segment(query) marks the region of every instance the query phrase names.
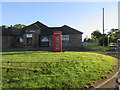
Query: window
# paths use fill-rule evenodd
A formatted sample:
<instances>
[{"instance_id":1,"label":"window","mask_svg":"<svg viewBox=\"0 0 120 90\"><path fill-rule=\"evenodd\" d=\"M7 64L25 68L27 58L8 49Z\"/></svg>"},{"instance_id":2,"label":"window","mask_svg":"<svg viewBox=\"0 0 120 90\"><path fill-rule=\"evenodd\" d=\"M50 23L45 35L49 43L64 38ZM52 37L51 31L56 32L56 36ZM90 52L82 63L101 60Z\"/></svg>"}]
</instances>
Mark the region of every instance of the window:
<instances>
[{"instance_id":1,"label":"window","mask_svg":"<svg viewBox=\"0 0 120 90\"><path fill-rule=\"evenodd\" d=\"M62 35L62 40L67 41L69 41L69 35Z\"/></svg>"},{"instance_id":2,"label":"window","mask_svg":"<svg viewBox=\"0 0 120 90\"><path fill-rule=\"evenodd\" d=\"M27 39L28 38L32 38L32 34L26 34Z\"/></svg>"},{"instance_id":3,"label":"window","mask_svg":"<svg viewBox=\"0 0 120 90\"><path fill-rule=\"evenodd\" d=\"M30 30L30 32L35 32L35 30Z\"/></svg>"},{"instance_id":4,"label":"window","mask_svg":"<svg viewBox=\"0 0 120 90\"><path fill-rule=\"evenodd\" d=\"M42 42L48 42L49 41L48 38L44 38L43 37Z\"/></svg>"},{"instance_id":5,"label":"window","mask_svg":"<svg viewBox=\"0 0 120 90\"><path fill-rule=\"evenodd\" d=\"M23 42L23 38L20 37L16 40L19 42Z\"/></svg>"}]
</instances>

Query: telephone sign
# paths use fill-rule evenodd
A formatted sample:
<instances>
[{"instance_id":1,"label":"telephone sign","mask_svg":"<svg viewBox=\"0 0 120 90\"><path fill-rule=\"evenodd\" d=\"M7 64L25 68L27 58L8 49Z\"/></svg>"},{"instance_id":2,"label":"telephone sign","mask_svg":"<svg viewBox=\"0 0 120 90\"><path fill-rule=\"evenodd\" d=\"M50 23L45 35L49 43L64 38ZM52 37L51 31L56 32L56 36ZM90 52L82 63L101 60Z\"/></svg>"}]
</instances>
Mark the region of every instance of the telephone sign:
<instances>
[{"instance_id":1,"label":"telephone sign","mask_svg":"<svg viewBox=\"0 0 120 90\"><path fill-rule=\"evenodd\" d=\"M56 52L62 52L62 32L60 31L54 31L53 34L53 51Z\"/></svg>"}]
</instances>

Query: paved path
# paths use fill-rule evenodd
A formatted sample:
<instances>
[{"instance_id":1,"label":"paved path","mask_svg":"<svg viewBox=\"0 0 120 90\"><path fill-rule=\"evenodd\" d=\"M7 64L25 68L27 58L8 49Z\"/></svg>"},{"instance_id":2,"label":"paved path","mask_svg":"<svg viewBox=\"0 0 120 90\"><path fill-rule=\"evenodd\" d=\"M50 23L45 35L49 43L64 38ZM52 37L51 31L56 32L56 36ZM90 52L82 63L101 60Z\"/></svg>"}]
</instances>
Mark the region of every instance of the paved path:
<instances>
[{"instance_id":1,"label":"paved path","mask_svg":"<svg viewBox=\"0 0 120 90\"><path fill-rule=\"evenodd\" d=\"M116 79L120 78L120 72L117 71L120 69L120 59L118 59L119 63L118 61L118 66L114 72L110 74L110 77L106 78L108 79L102 80L102 84L100 80L100 82L96 82L96 87L99 88L113 88L117 89L118 88L118 84L116 83ZM115 52L95 52L98 53L106 55L112 56L116 58L118 58L118 56L120 56L120 55L117 54L119 53Z\"/></svg>"}]
</instances>

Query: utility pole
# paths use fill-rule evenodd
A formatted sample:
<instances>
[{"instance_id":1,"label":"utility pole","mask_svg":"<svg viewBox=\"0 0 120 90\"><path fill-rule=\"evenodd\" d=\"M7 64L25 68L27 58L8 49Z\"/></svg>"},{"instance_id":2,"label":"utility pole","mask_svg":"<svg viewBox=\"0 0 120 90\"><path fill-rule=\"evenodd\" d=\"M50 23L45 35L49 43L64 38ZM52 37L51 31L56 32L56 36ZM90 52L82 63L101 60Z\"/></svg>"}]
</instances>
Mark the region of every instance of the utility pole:
<instances>
[{"instance_id":1,"label":"utility pole","mask_svg":"<svg viewBox=\"0 0 120 90\"><path fill-rule=\"evenodd\" d=\"M103 47L104 45L104 7L103 9Z\"/></svg>"}]
</instances>

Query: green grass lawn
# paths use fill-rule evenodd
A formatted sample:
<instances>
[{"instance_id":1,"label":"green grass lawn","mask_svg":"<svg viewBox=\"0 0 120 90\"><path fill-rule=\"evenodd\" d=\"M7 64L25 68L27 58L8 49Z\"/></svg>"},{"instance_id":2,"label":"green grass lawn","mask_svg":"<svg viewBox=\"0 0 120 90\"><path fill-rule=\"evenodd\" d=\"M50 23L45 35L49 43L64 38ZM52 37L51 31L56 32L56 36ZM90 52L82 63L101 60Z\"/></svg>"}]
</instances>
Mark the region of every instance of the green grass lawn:
<instances>
[{"instance_id":1,"label":"green grass lawn","mask_svg":"<svg viewBox=\"0 0 120 90\"><path fill-rule=\"evenodd\" d=\"M22 51L18 52L3 52L2 55L2 65L3 71L2 69L3 81L3 88L82 88L87 87L91 85L97 80L103 77L106 77L111 70L116 66L117 62L117 60L116 59L112 57L99 54L95 53L83 52L60 52L62 53L56 52L51 52L33 51Z\"/></svg>"},{"instance_id":2,"label":"green grass lawn","mask_svg":"<svg viewBox=\"0 0 120 90\"><path fill-rule=\"evenodd\" d=\"M87 43L87 45L83 47L86 49L92 51L106 51L110 50L110 48L106 46L100 46L96 43Z\"/></svg>"}]
</instances>

